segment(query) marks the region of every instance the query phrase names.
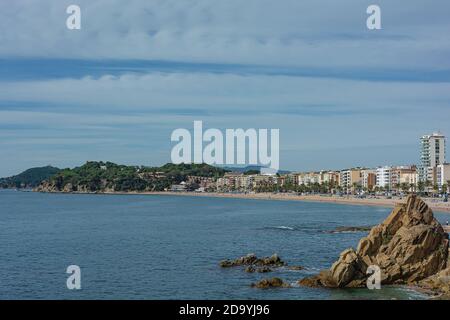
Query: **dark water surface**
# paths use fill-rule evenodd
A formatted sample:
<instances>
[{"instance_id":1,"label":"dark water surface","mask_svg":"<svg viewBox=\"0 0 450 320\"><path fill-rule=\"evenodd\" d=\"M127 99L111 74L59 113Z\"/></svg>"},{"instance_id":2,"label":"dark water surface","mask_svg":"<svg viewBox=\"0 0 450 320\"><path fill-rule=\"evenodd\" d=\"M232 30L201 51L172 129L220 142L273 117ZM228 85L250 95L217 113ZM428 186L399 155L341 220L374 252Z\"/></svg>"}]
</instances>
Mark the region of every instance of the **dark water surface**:
<instances>
[{"instance_id":1,"label":"dark water surface","mask_svg":"<svg viewBox=\"0 0 450 320\"><path fill-rule=\"evenodd\" d=\"M0 190L0 299L381 299L417 299L425 297L411 290L402 288L384 288L375 292L366 289L350 290L336 290L301 288L262 290L251 288L249 284L265 277L277 276L291 283L320 269L330 267L341 251L351 246L355 247L365 232L345 233L327 233L338 226L365 226L380 223L389 213L391 209L373 207L290 201L272 201L195 197L120 195L80 195L46 194ZM307 271L291 271L284 269L268 274L247 274L241 268L221 269L218 265L219 260L238 257L252 252L261 257L277 252L289 265L301 265L307 267ZM81 290L67 290L65 269L70 265L80 265L82 275ZM435 214L442 223L449 215Z\"/></svg>"}]
</instances>

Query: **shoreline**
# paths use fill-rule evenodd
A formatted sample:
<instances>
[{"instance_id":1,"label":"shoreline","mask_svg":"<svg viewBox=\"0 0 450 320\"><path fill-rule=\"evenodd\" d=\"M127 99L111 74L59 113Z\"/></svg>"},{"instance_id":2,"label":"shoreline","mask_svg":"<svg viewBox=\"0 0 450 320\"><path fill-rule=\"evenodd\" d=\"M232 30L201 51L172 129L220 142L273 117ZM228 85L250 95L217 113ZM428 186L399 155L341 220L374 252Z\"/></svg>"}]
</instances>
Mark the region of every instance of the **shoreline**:
<instances>
[{"instance_id":1,"label":"shoreline","mask_svg":"<svg viewBox=\"0 0 450 320\"><path fill-rule=\"evenodd\" d=\"M175 196L196 197L219 198L249 199L254 200L291 201L325 203L330 203L346 205L373 206L380 207L393 208L398 203L403 202L403 199L398 198L394 199L376 198L367 198L361 199L350 196L346 197L341 197L321 195L302 195L278 193L227 193L205 192L200 193L192 192L175 192L169 191L147 192L115 192L108 191L104 192L95 192L91 193L81 192L47 192L51 193L84 194L122 195L154 195ZM450 213L450 202L434 201L431 199L426 199L424 200L433 211L445 213ZM38 192L46 192L42 191L35 191Z\"/></svg>"},{"instance_id":2,"label":"shoreline","mask_svg":"<svg viewBox=\"0 0 450 320\"><path fill-rule=\"evenodd\" d=\"M168 192L153 192L129 193L105 192L105 194L129 194L152 195L183 196L219 198L227 198L246 199L259 200L292 201L324 203L330 203L348 205L371 206L391 208L395 207L396 204L405 201L402 199L398 199L368 198L362 199L351 197L319 196L321 195L305 195L285 194L277 193L279 194L265 193L243 194L218 193L208 192L199 193L191 192ZM438 202L432 202L428 200L424 200L433 211L450 213L450 203Z\"/></svg>"}]
</instances>

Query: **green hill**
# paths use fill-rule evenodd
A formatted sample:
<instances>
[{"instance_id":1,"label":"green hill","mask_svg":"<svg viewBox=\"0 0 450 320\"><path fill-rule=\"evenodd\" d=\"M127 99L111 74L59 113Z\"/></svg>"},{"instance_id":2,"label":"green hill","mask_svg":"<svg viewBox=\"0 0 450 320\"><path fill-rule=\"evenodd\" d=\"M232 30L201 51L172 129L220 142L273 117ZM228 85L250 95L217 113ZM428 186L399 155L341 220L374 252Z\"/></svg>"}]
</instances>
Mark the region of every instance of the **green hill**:
<instances>
[{"instance_id":1,"label":"green hill","mask_svg":"<svg viewBox=\"0 0 450 320\"><path fill-rule=\"evenodd\" d=\"M0 188L33 188L39 185L41 181L46 180L58 173L60 169L50 166L41 167L33 168L27 170L17 175L5 178L0 178Z\"/></svg>"},{"instance_id":2,"label":"green hill","mask_svg":"<svg viewBox=\"0 0 450 320\"><path fill-rule=\"evenodd\" d=\"M185 180L189 176L208 177L215 178L223 176L226 170L205 164L181 164L177 165L169 163L161 167L128 166L115 164L110 162L98 162L90 161L82 166L71 169L66 169L62 170L45 182L40 185L38 189L40 191L91 192L118 191L162 191L173 184L177 184Z\"/></svg>"}]
</instances>

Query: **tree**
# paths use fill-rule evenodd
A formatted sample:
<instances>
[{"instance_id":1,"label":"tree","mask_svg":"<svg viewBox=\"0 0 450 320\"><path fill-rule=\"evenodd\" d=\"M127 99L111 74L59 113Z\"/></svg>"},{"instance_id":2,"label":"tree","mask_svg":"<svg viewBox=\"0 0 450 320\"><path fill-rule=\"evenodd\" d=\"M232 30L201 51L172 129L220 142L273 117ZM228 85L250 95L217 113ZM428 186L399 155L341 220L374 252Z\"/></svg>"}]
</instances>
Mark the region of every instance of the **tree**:
<instances>
[{"instance_id":1,"label":"tree","mask_svg":"<svg viewBox=\"0 0 450 320\"><path fill-rule=\"evenodd\" d=\"M448 188L448 184L443 184L442 187L442 194L445 194L443 195L447 194Z\"/></svg>"},{"instance_id":2,"label":"tree","mask_svg":"<svg viewBox=\"0 0 450 320\"><path fill-rule=\"evenodd\" d=\"M432 181L431 181L427 179L425 182L426 191L427 193L432 185Z\"/></svg>"},{"instance_id":3,"label":"tree","mask_svg":"<svg viewBox=\"0 0 450 320\"><path fill-rule=\"evenodd\" d=\"M434 194L435 192L436 194L439 193L439 188L438 184L434 184L433 187Z\"/></svg>"},{"instance_id":4,"label":"tree","mask_svg":"<svg viewBox=\"0 0 450 320\"><path fill-rule=\"evenodd\" d=\"M401 190L405 193L407 193L408 192L410 187L408 183L402 183L401 186Z\"/></svg>"},{"instance_id":5,"label":"tree","mask_svg":"<svg viewBox=\"0 0 450 320\"><path fill-rule=\"evenodd\" d=\"M423 181L419 181L417 185L417 187L419 191L420 194L424 194L423 193L425 189L425 185L426 185Z\"/></svg>"}]
</instances>

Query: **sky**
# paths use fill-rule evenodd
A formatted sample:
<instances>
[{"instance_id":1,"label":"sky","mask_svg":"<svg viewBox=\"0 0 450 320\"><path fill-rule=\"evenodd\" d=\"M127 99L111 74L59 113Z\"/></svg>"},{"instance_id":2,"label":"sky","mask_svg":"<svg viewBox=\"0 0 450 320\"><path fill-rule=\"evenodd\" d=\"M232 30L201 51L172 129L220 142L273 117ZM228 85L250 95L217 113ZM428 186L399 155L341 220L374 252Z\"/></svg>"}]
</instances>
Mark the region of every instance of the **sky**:
<instances>
[{"instance_id":1,"label":"sky","mask_svg":"<svg viewBox=\"0 0 450 320\"><path fill-rule=\"evenodd\" d=\"M375 0L226 0L69 0L16 0L0 2L0 176L10 176L31 167L51 164L62 168L78 166L88 160L105 160L123 164L160 165L170 161L172 131L178 128L192 129L194 120L202 120L205 128L276 128L280 130L280 168L288 170L342 169L355 166L403 165L419 163L419 137L437 130L450 136L450 2L446 0L425 1ZM367 6L377 4L381 8L382 30L367 30ZM68 30L66 7L75 3L81 7L81 30Z\"/></svg>"}]
</instances>

